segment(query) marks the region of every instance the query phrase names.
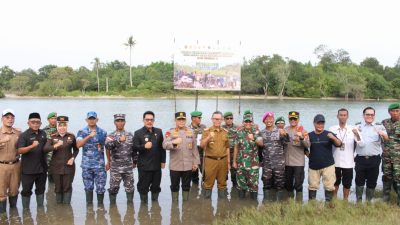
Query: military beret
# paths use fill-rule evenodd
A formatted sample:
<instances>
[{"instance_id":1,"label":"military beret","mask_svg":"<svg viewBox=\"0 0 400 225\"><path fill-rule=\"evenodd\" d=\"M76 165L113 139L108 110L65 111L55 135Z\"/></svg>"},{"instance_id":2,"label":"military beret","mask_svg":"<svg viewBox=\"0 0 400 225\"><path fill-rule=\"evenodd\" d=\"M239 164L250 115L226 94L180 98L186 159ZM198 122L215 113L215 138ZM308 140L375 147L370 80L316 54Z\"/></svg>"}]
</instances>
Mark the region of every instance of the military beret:
<instances>
[{"instance_id":1,"label":"military beret","mask_svg":"<svg viewBox=\"0 0 400 225\"><path fill-rule=\"evenodd\" d=\"M57 113L56 112L52 112L48 114L47 119L54 118L52 117L57 117Z\"/></svg>"},{"instance_id":2,"label":"military beret","mask_svg":"<svg viewBox=\"0 0 400 225\"><path fill-rule=\"evenodd\" d=\"M125 114L115 114L114 117L114 121L119 120L125 120Z\"/></svg>"},{"instance_id":3,"label":"military beret","mask_svg":"<svg viewBox=\"0 0 400 225\"><path fill-rule=\"evenodd\" d=\"M272 112L265 112L262 118L263 123L266 119L266 118L270 117L274 117L274 113Z\"/></svg>"},{"instance_id":4,"label":"military beret","mask_svg":"<svg viewBox=\"0 0 400 225\"><path fill-rule=\"evenodd\" d=\"M388 110L399 109L400 109L400 104L398 103L393 103L389 105Z\"/></svg>"},{"instance_id":5,"label":"military beret","mask_svg":"<svg viewBox=\"0 0 400 225\"><path fill-rule=\"evenodd\" d=\"M223 115L224 119L225 118L229 116L233 116L233 113L231 112L225 112Z\"/></svg>"},{"instance_id":6,"label":"military beret","mask_svg":"<svg viewBox=\"0 0 400 225\"><path fill-rule=\"evenodd\" d=\"M66 116L58 116L57 118L57 122L62 123L70 121L68 120L70 119Z\"/></svg>"},{"instance_id":7,"label":"military beret","mask_svg":"<svg viewBox=\"0 0 400 225\"><path fill-rule=\"evenodd\" d=\"M243 121L252 121L253 123L253 116L250 112L250 114L247 114L243 115Z\"/></svg>"},{"instance_id":8,"label":"military beret","mask_svg":"<svg viewBox=\"0 0 400 225\"><path fill-rule=\"evenodd\" d=\"M291 119L289 118L294 118L298 119L299 117L299 112L294 111L290 111L292 112L289 112L288 118Z\"/></svg>"},{"instance_id":9,"label":"military beret","mask_svg":"<svg viewBox=\"0 0 400 225\"><path fill-rule=\"evenodd\" d=\"M41 118L39 113L35 112L29 114L28 120L33 119L39 119L40 121Z\"/></svg>"},{"instance_id":10,"label":"military beret","mask_svg":"<svg viewBox=\"0 0 400 225\"><path fill-rule=\"evenodd\" d=\"M275 124L280 124L281 123L285 124L285 120L283 116L278 117L275 121Z\"/></svg>"},{"instance_id":11,"label":"military beret","mask_svg":"<svg viewBox=\"0 0 400 225\"><path fill-rule=\"evenodd\" d=\"M176 112L175 114L175 118L178 119L186 119L186 113L184 112Z\"/></svg>"},{"instance_id":12,"label":"military beret","mask_svg":"<svg viewBox=\"0 0 400 225\"><path fill-rule=\"evenodd\" d=\"M245 110L244 113L244 115L248 114L252 114L252 111L248 109L249 110Z\"/></svg>"},{"instance_id":13,"label":"military beret","mask_svg":"<svg viewBox=\"0 0 400 225\"><path fill-rule=\"evenodd\" d=\"M189 114L193 117L201 117L202 116L202 112L198 111L194 111Z\"/></svg>"}]
</instances>

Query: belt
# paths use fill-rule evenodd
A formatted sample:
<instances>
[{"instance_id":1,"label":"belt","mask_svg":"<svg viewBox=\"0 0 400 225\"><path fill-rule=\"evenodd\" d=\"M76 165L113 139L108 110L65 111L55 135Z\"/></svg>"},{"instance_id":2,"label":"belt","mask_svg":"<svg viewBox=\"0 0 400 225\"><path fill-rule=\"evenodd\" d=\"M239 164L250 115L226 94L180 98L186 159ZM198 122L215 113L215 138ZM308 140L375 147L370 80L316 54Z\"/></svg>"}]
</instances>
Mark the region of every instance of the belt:
<instances>
[{"instance_id":1,"label":"belt","mask_svg":"<svg viewBox=\"0 0 400 225\"><path fill-rule=\"evenodd\" d=\"M374 155L364 156L358 155L356 156L361 157L367 159L375 157L379 157L381 155Z\"/></svg>"},{"instance_id":2,"label":"belt","mask_svg":"<svg viewBox=\"0 0 400 225\"><path fill-rule=\"evenodd\" d=\"M215 160L221 160L227 157L228 156L219 157L205 156L207 158Z\"/></svg>"},{"instance_id":3,"label":"belt","mask_svg":"<svg viewBox=\"0 0 400 225\"><path fill-rule=\"evenodd\" d=\"M9 162L5 161L0 161L0 164L4 164L11 165L16 163L19 162L19 159L14 160L16 161L7 161Z\"/></svg>"}]
</instances>

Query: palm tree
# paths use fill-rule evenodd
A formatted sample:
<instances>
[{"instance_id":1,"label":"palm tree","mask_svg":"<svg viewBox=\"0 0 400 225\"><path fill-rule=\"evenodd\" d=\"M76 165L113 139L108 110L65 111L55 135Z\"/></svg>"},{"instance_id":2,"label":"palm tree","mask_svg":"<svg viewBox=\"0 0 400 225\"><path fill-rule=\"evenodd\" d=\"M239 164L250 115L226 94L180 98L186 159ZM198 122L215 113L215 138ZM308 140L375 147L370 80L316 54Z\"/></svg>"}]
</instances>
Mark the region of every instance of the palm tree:
<instances>
[{"instance_id":1,"label":"palm tree","mask_svg":"<svg viewBox=\"0 0 400 225\"><path fill-rule=\"evenodd\" d=\"M130 51L130 59L129 63L130 71L130 87L134 86L133 85L132 80L132 72L131 61L132 49L136 44L136 40L133 40L133 36L130 36L128 39L127 43L124 43L125 46L129 47Z\"/></svg>"},{"instance_id":2,"label":"palm tree","mask_svg":"<svg viewBox=\"0 0 400 225\"><path fill-rule=\"evenodd\" d=\"M100 63L100 59L96 57L95 59L94 57L94 61L93 63L96 69L97 84L98 88L97 90L99 93L100 88L99 79L99 71Z\"/></svg>"}]
</instances>

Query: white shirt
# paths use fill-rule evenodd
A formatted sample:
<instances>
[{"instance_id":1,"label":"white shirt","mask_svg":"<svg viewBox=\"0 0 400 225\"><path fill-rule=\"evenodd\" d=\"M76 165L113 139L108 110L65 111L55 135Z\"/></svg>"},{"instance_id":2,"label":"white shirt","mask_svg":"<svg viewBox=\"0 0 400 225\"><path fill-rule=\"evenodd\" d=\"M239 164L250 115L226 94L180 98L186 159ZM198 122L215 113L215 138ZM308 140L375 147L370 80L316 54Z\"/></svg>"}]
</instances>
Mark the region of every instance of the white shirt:
<instances>
[{"instance_id":1,"label":"white shirt","mask_svg":"<svg viewBox=\"0 0 400 225\"><path fill-rule=\"evenodd\" d=\"M354 144L355 139L354 134L352 131L353 127L350 125L346 124L344 128L340 128L340 126L338 125L332 126L329 130L334 133L337 137L339 139L344 143L344 149L342 143L342 147L336 147L334 146L332 147L333 155L335 163L335 167L346 168L354 168L355 163L354 162L354 156L355 142Z\"/></svg>"}]
</instances>

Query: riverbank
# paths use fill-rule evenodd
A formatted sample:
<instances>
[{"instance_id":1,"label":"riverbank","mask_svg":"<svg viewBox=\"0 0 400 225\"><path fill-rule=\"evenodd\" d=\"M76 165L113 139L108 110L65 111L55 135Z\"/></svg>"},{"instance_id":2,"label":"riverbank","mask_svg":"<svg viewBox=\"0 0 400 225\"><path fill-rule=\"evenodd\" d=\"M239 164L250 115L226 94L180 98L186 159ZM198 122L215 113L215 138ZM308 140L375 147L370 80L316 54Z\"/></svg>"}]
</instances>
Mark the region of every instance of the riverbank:
<instances>
[{"instance_id":1,"label":"riverbank","mask_svg":"<svg viewBox=\"0 0 400 225\"><path fill-rule=\"evenodd\" d=\"M349 203L342 200L335 200L332 205L327 205L323 202L315 201L303 204L299 204L294 202L284 203L275 203L266 205L259 208L246 208L235 214L230 216L225 219L215 221L214 224L231 225L246 225L250 224L255 225L259 224L280 225L288 224L305 225L340 224L365 225L390 224L399 224L399 220L398 216L400 209L396 204L393 195L391 204L382 203L380 199L375 199L377 202L366 204L368 203L361 204Z\"/></svg>"},{"instance_id":2,"label":"riverbank","mask_svg":"<svg viewBox=\"0 0 400 225\"><path fill-rule=\"evenodd\" d=\"M3 98L18 99L58 99L56 98L65 99L174 99L175 97L173 94L156 95L136 96L114 95L102 95L97 93L85 95L57 96L21 96L7 93ZM341 101L345 101L345 98L337 97L314 98L296 97L289 97L285 96L281 98L278 96L252 95L240 95L229 94L225 93L216 95L214 91L212 94L199 94L199 98L204 99L216 99L217 97L220 99L230 99L234 100L243 99L255 100L259 99L270 100L322 100ZM382 102L398 101L398 99L368 99L358 100L350 99L347 101L384 101ZM177 94L176 97L177 99L194 99L196 94Z\"/></svg>"}]
</instances>

